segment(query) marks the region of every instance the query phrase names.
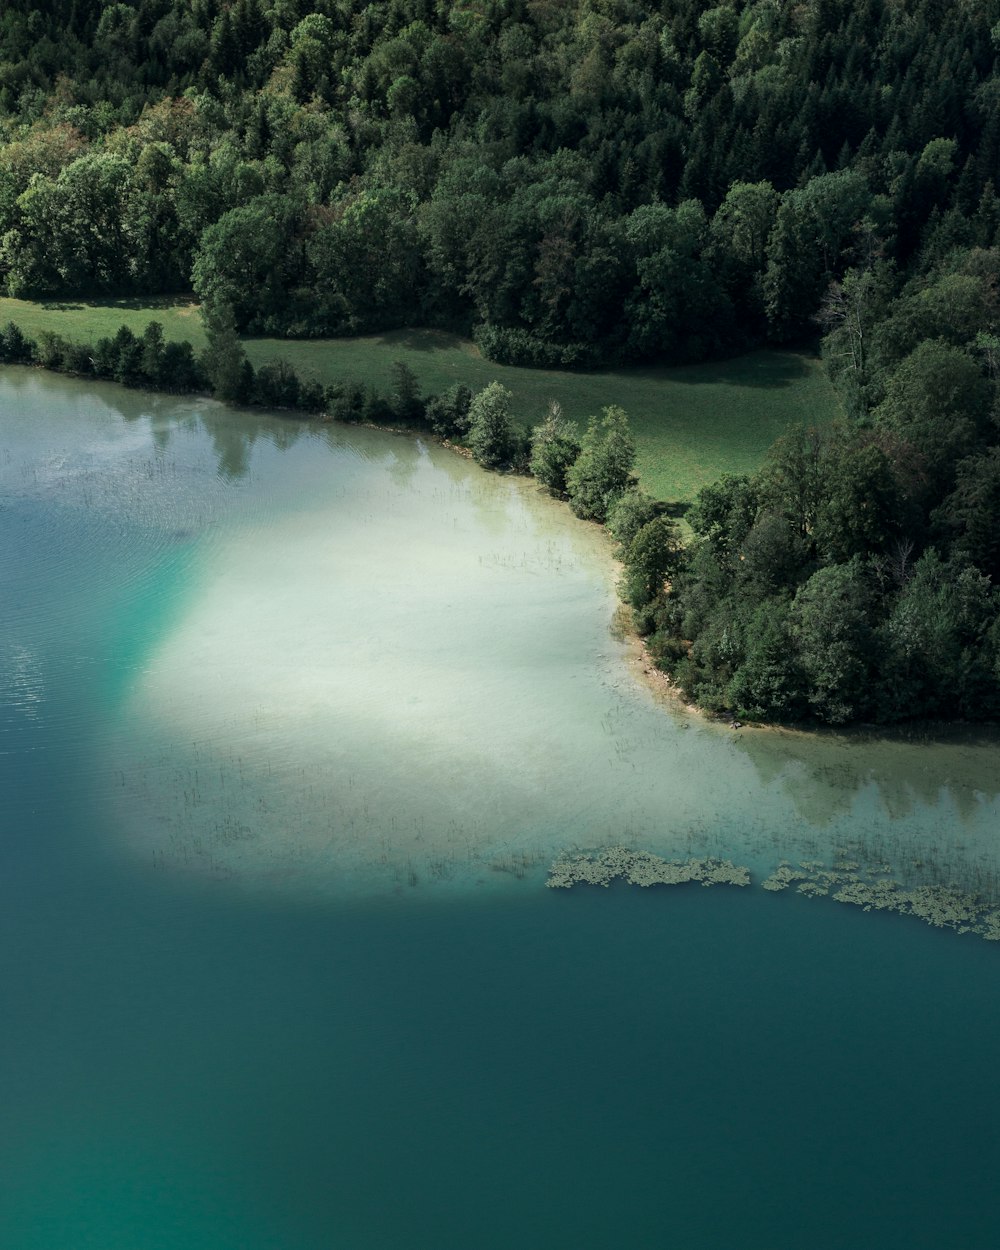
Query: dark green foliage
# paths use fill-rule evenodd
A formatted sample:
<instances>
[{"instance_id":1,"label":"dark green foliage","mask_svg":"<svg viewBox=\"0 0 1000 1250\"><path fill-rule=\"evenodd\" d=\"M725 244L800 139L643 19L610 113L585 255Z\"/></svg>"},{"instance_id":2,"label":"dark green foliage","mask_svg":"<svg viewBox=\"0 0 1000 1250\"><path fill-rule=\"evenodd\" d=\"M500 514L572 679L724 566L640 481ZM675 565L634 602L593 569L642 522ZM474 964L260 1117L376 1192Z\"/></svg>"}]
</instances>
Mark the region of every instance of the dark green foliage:
<instances>
[{"instance_id":1,"label":"dark green foliage","mask_svg":"<svg viewBox=\"0 0 1000 1250\"><path fill-rule=\"evenodd\" d=\"M992 279L980 277L985 254L974 249L950 255L945 266L893 299L886 277L857 269L835 293L826 352L838 380L852 396L879 395L878 405L856 404L854 418L821 432L799 428L778 441L754 479L726 479L703 490L688 516L697 540L657 613L653 651L689 694L708 708L768 719L808 716L834 725L860 719L890 721L922 716L994 718L1000 715L1000 603L992 580L1000 576L1000 439Z\"/></svg>"},{"instance_id":2,"label":"dark green foliage","mask_svg":"<svg viewBox=\"0 0 1000 1250\"><path fill-rule=\"evenodd\" d=\"M67 367L67 353L70 346L65 339L51 332L46 331L40 334L35 346L35 361L44 368L59 371L69 371Z\"/></svg>"},{"instance_id":3,"label":"dark green foliage","mask_svg":"<svg viewBox=\"0 0 1000 1250\"><path fill-rule=\"evenodd\" d=\"M776 442L769 451L767 462L757 477L757 492L761 505L781 514L804 540L808 540L814 531L824 489L824 452L827 436L823 431L798 425Z\"/></svg>"},{"instance_id":4,"label":"dark green foliage","mask_svg":"<svg viewBox=\"0 0 1000 1250\"><path fill-rule=\"evenodd\" d=\"M993 390L975 361L959 349L939 340L926 340L901 361L888 380L884 401L873 412L874 420L889 427L914 449L922 480L911 479L910 490L938 490L952 481L956 462L973 451L985 427Z\"/></svg>"},{"instance_id":5,"label":"dark green foliage","mask_svg":"<svg viewBox=\"0 0 1000 1250\"><path fill-rule=\"evenodd\" d=\"M0 358L6 363L29 363L34 359L35 345L25 337L18 326L10 321L0 332Z\"/></svg>"},{"instance_id":6,"label":"dark green foliage","mask_svg":"<svg viewBox=\"0 0 1000 1250\"><path fill-rule=\"evenodd\" d=\"M958 558L945 563L932 548L917 563L911 576L897 598L881 630L885 661L880 685L884 714L892 718L921 715L982 719L1000 716L1000 673L997 668L998 610L997 593L988 578Z\"/></svg>"},{"instance_id":7,"label":"dark green foliage","mask_svg":"<svg viewBox=\"0 0 1000 1250\"><path fill-rule=\"evenodd\" d=\"M531 433L530 473L553 495L559 497L565 496L567 487L567 473L579 455L581 449L576 425L563 417L561 405L552 400L542 423L534 428Z\"/></svg>"},{"instance_id":8,"label":"dark green foliage","mask_svg":"<svg viewBox=\"0 0 1000 1250\"><path fill-rule=\"evenodd\" d=\"M934 520L942 537L956 555L972 564L1000 586L1000 446L992 446L985 452L961 461L957 467L955 489L934 512Z\"/></svg>"},{"instance_id":9,"label":"dark green foliage","mask_svg":"<svg viewBox=\"0 0 1000 1250\"><path fill-rule=\"evenodd\" d=\"M198 391L205 386L204 374L198 362L191 344L186 341L182 342L168 341L164 346L160 379L156 384L158 388L183 393Z\"/></svg>"},{"instance_id":10,"label":"dark green foliage","mask_svg":"<svg viewBox=\"0 0 1000 1250\"><path fill-rule=\"evenodd\" d=\"M422 284L423 263L416 231L414 195L394 187L375 185L369 190L348 192L325 212L312 212L303 226L303 248L293 236L297 224L294 210L285 216L285 251L273 271L280 290L285 293L285 308L277 301L262 297L258 316L271 320L271 332L330 334L382 329L417 321L415 302ZM300 301L289 298L287 292L299 282L310 298ZM304 264L298 270L294 260L304 250Z\"/></svg>"},{"instance_id":11,"label":"dark green foliage","mask_svg":"<svg viewBox=\"0 0 1000 1250\"><path fill-rule=\"evenodd\" d=\"M215 305L205 317L206 332L208 343L199 363L200 368L216 398L232 402L248 402L253 394L252 369L249 375L246 367L249 363L237 335L232 310L224 305Z\"/></svg>"},{"instance_id":12,"label":"dark green foliage","mask_svg":"<svg viewBox=\"0 0 1000 1250\"><path fill-rule=\"evenodd\" d=\"M511 392L497 382L493 382L473 397L469 411L469 425L468 444L476 461L484 468L501 469L511 465L518 452L518 440L510 413Z\"/></svg>"},{"instance_id":13,"label":"dark green foliage","mask_svg":"<svg viewBox=\"0 0 1000 1250\"><path fill-rule=\"evenodd\" d=\"M394 361L391 367L392 387L390 395L390 402L396 420L403 424L414 424L420 422L425 414L425 405L421 398L419 384L415 374L408 364L401 361Z\"/></svg>"},{"instance_id":14,"label":"dark green foliage","mask_svg":"<svg viewBox=\"0 0 1000 1250\"><path fill-rule=\"evenodd\" d=\"M285 332L296 319L292 290L299 275L296 264L300 249L294 243L299 221L295 205L284 197L265 195L230 210L204 231L191 271L192 284L210 316L215 309L227 308L231 311L235 329L259 333Z\"/></svg>"},{"instance_id":15,"label":"dark green foliage","mask_svg":"<svg viewBox=\"0 0 1000 1250\"><path fill-rule=\"evenodd\" d=\"M363 383L347 381L333 384L327 388L324 403L325 410L332 419L348 422L357 422L362 420L365 403L366 392Z\"/></svg>"},{"instance_id":16,"label":"dark green foliage","mask_svg":"<svg viewBox=\"0 0 1000 1250\"><path fill-rule=\"evenodd\" d=\"M609 509L606 521L606 529L625 551L640 530L658 514L659 506L652 498L636 487L631 487L623 492L614 502Z\"/></svg>"},{"instance_id":17,"label":"dark green foliage","mask_svg":"<svg viewBox=\"0 0 1000 1250\"><path fill-rule=\"evenodd\" d=\"M258 367L255 372L253 389L251 393L254 401L264 407L293 408L299 407L301 386L297 373L284 359L268 362Z\"/></svg>"},{"instance_id":18,"label":"dark green foliage","mask_svg":"<svg viewBox=\"0 0 1000 1250\"><path fill-rule=\"evenodd\" d=\"M826 448L822 466L822 495L816 514L812 537L817 557L824 563L846 562L855 557L884 551L897 540L907 518L899 483L888 452L876 442L839 430Z\"/></svg>"},{"instance_id":19,"label":"dark green foliage","mask_svg":"<svg viewBox=\"0 0 1000 1250\"><path fill-rule=\"evenodd\" d=\"M592 416L582 440L580 453L566 475L566 489L572 510L578 517L603 522L616 499L631 485L636 452L625 412L615 405L604 408L601 420Z\"/></svg>"},{"instance_id":20,"label":"dark green foliage","mask_svg":"<svg viewBox=\"0 0 1000 1250\"><path fill-rule=\"evenodd\" d=\"M116 357L113 340L107 336L99 338L93 349L93 365L96 376L103 378L113 378Z\"/></svg>"},{"instance_id":21,"label":"dark green foliage","mask_svg":"<svg viewBox=\"0 0 1000 1250\"><path fill-rule=\"evenodd\" d=\"M697 535L704 539L713 556L721 566L730 566L755 520L760 507L760 493L758 485L746 477L727 475L716 482L702 489L687 515L687 520Z\"/></svg>"},{"instance_id":22,"label":"dark green foliage","mask_svg":"<svg viewBox=\"0 0 1000 1250\"><path fill-rule=\"evenodd\" d=\"M158 389L167 389L168 377L166 371L166 350L162 325L158 321L149 322L140 339L140 352L139 367L141 376L150 385Z\"/></svg>"},{"instance_id":23,"label":"dark green foliage","mask_svg":"<svg viewBox=\"0 0 1000 1250\"><path fill-rule=\"evenodd\" d=\"M618 589L622 598L633 610L641 633L650 633L653 627L652 610L665 588L666 581L676 570L682 557L683 547L675 524L670 518L661 515L646 522L631 539L623 554L623 575Z\"/></svg>"},{"instance_id":24,"label":"dark green foliage","mask_svg":"<svg viewBox=\"0 0 1000 1250\"><path fill-rule=\"evenodd\" d=\"M442 395L433 397L428 400L425 407L425 416L434 433L444 439L461 439L469 433L469 411L473 395L469 388L461 384L456 384Z\"/></svg>"},{"instance_id":25,"label":"dark green foliage","mask_svg":"<svg viewBox=\"0 0 1000 1250\"><path fill-rule=\"evenodd\" d=\"M199 363L189 342L164 341L162 325L150 321L140 337L123 325L113 338L103 338L94 344L72 342L44 331L36 344L26 338L13 322L0 332L0 361L7 363L34 363L56 371L111 380L127 385L184 393L204 391L208 387L232 386L229 398L241 403L319 413L328 408L341 419L357 419L367 399L362 388L347 386L331 388L329 395L317 381L300 378L287 360L270 361L255 372L236 339L237 352L229 340L231 329L224 320L217 324L217 340ZM382 404L387 413L392 410L374 395L369 401ZM213 378L206 370L211 367L217 370Z\"/></svg>"},{"instance_id":26,"label":"dark green foliage","mask_svg":"<svg viewBox=\"0 0 1000 1250\"><path fill-rule=\"evenodd\" d=\"M800 337L806 332L829 282L844 272L854 238L855 227L863 218L870 204L871 192L861 172L843 170L813 177L800 189L789 192L782 201L767 247L767 266L763 279L764 301L773 336L779 340Z\"/></svg>"},{"instance_id":27,"label":"dark green foliage","mask_svg":"<svg viewBox=\"0 0 1000 1250\"><path fill-rule=\"evenodd\" d=\"M798 653L789 622L789 603L786 596L762 601L754 610L746 625L746 640L744 653L725 690L725 704L741 717L754 720L797 721L806 711L805 693L808 679L800 667Z\"/></svg>"},{"instance_id":28,"label":"dark green foliage","mask_svg":"<svg viewBox=\"0 0 1000 1250\"><path fill-rule=\"evenodd\" d=\"M326 392L322 384L316 378L300 378L299 382L297 406L301 411L314 414L324 412L326 404Z\"/></svg>"},{"instance_id":29,"label":"dark green foliage","mask_svg":"<svg viewBox=\"0 0 1000 1250\"><path fill-rule=\"evenodd\" d=\"M811 548L808 540L787 516L771 511L761 511L748 531L736 554L733 570L736 592L746 594L752 601L762 595L771 595L795 584L802 572L810 567Z\"/></svg>"},{"instance_id":30,"label":"dark green foliage","mask_svg":"<svg viewBox=\"0 0 1000 1250\"><path fill-rule=\"evenodd\" d=\"M127 386L139 386L185 393L204 389L205 379L197 363L190 343L163 342L161 325L151 321L140 337L124 324L113 338L102 338L95 344L70 341L50 332L41 332L37 343L27 339L14 323L9 323L0 334L0 360L6 363L34 363L55 371L116 381Z\"/></svg>"},{"instance_id":31,"label":"dark green foliage","mask_svg":"<svg viewBox=\"0 0 1000 1250\"><path fill-rule=\"evenodd\" d=\"M476 344L484 356L500 364L537 368L588 367L607 359L607 352L598 344L576 343L553 343L520 327L500 327L486 322L475 327L474 337Z\"/></svg>"},{"instance_id":32,"label":"dark green foliage","mask_svg":"<svg viewBox=\"0 0 1000 1250\"><path fill-rule=\"evenodd\" d=\"M840 724L865 717L871 704L871 680L875 659L875 644L870 618L873 596L868 576L860 562L856 560L848 564L832 564L819 569L797 592L789 614L789 626L805 681L808 705L817 718L830 724Z\"/></svg>"},{"instance_id":33,"label":"dark green foliage","mask_svg":"<svg viewBox=\"0 0 1000 1250\"><path fill-rule=\"evenodd\" d=\"M371 387L367 386L363 388L363 396L359 419L365 424L379 426L392 426L395 421L395 415L391 403Z\"/></svg>"},{"instance_id":34,"label":"dark green foliage","mask_svg":"<svg viewBox=\"0 0 1000 1250\"><path fill-rule=\"evenodd\" d=\"M143 344L128 327L123 325L117 333L111 343L111 375L114 381L129 386L139 385L143 379Z\"/></svg>"},{"instance_id":35,"label":"dark green foliage","mask_svg":"<svg viewBox=\"0 0 1000 1250\"><path fill-rule=\"evenodd\" d=\"M733 308L705 252L709 229L703 205L698 200L686 200L673 211L661 205L642 206L626 222L626 237L634 254L637 283L626 305L626 316L630 324L629 354L645 358L662 358L674 361L698 360L718 352L733 334Z\"/></svg>"},{"instance_id":36,"label":"dark green foliage","mask_svg":"<svg viewBox=\"0 0 1000 1250\"><path fill-rule=\"evenodd\" d=\"M878 260L904 274L944 266L955 249L995 247L1000 219L994 182L1000 162L996 96L996 0L979 5L831 3L795 6L752 3L594 7L582 3L436 8L411 0L188 3L34 5L13 0L0 13L0 273L9 292L38 296L196 289L206 302L231 306L238 329L289 335L355 334L414 323L474 329L483 353L499 361L554 368L633 359L696 359L764 340L810 336L828 283Z\"/></svg>"}]
</instances>

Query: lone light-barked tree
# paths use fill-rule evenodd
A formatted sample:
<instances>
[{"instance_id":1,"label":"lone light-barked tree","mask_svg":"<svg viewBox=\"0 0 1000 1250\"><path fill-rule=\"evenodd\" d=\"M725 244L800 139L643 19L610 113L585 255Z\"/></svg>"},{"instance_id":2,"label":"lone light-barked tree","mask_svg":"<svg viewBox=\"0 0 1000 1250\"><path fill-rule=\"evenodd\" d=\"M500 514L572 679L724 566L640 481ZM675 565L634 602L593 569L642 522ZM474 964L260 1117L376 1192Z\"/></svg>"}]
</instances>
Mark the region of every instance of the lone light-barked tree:
<instances>
[{"instance_id":1,"label":"lone light-barked tree","mask_svg":"<svg viewBox=\"0 0 1000 1250\"><path fill-rule=\"evenodd\" d=\"M530 470L533 476L555 496L560 497L565 496L567 473L579 455L581 449L576 425L565 418L560 404L555 400L551 400L544 420L532 430L531 443Z\"/></svg>"}]
</instances>

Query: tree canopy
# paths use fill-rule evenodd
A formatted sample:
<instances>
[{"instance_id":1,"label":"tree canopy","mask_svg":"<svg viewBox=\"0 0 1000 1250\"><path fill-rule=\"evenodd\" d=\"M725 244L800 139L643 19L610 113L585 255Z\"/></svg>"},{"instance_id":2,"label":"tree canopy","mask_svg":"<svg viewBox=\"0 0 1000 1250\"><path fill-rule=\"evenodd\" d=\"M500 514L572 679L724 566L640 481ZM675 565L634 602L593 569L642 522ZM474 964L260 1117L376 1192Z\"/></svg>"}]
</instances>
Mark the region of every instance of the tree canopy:
<instances>
[{"instance_id":1,"label":"tree canopy","mask_svg":"<svg viewBox=\"0 0 1000 1250\"><path fill-rule=\"evenodd\" d=\"M414 323L474 331L482 350L497 361L553 366L636 360L692 361L755 343L809 337L832 280L843 285L858 348L870 295L847 285L848 273L876 259L896 274L959 246L993 247L1000 219L996 180L1000 148L997 60L1000 1L943 6L932 0L853 0L795 5L746 0L715 6L696 0L638 6L628 1L451 6L420 0L128 0L62 0L43 6L11 0L0 15L0 279L10 294L51 297L98 292L133 295L187 288L231 308L237 330L301 336L361 333Z\"/></svg>"}]
</instances>

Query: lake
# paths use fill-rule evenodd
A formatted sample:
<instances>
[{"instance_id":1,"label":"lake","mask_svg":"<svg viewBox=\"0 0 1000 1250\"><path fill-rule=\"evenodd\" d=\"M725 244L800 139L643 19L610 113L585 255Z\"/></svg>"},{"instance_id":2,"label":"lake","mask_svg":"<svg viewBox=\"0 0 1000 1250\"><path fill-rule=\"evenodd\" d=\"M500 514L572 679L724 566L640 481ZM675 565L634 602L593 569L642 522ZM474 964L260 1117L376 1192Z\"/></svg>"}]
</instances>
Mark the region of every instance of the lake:
<instances>
[{"instance_id":1,"label":"lake","mask_svg":"<svg viewBox=\"0 0 1000 1250\"><path fill-rule=\"evenodd\" d=\"M523 480L486 475L461 457L413 437L251 414L7 368L0 375L0 1244L16 1250L295 1250L493 1247L993 1247L1000 1145L998 944L886 912L759 886L784 861L822 893L824 871L998 899L1000 752L992 734L815 735L710 725L651 692L628 645L615 634L614 563L605 537ZM544 888L554 857L621 845L676 860L719 855L751 870L751 887Z\"/></svg>"}]
</instances>

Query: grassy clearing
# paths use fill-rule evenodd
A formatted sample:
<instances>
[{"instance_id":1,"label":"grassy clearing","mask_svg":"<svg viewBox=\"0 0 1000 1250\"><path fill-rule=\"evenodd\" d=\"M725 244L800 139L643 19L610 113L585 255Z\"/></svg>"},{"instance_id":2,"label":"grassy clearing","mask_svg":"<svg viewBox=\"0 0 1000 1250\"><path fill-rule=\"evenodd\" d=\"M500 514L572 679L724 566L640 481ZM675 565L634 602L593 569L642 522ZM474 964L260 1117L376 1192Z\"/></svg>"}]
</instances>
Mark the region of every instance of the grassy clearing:
<instances>
[{"instance_id":1,"label":"grassy clearing","mask_svg":"<svg viewBox=\"0 0 1000 1250\"><path fill-rule=\"evenodd\" d=\"M42 331L51 331L71 340L92 342L103 336L111 337L124 323L136 333L141 333L150 320L160 321L168 338L179 340L188 339L197 348L203 347L205 341L197 304L174 296L85 302L72 300L36 302L0 297L0 326L14 320L28 336L35 337Z\"/></svg>"},{"instance_id":2,"label":"grassy clearing","mask_svg":"<svg viewBox=\"0 0 1000 1250\"><path fill-rule=\"evenodd\" d=\"M413 368L427 393L438 392L460 380L475 390L495 379L513 391L516 414L529 425L540 420L550 399L557 399L569 416L583 425L588 416L615 402L628 412L639 450L638 470L644 487L660 499L690 500L701 486L725 472L749 472L758 466L768 446L793 422L826 423L838 413L838 401L817 360L792 352L760 351L726 362L680 368L635 368L587 374L506 367L484 360L470 341L432 331L399 331L375 337L315 342L248 341L246 347L254 361L281 353L303 374L311 372L325 381L344 376L358 377L387 390L392 361L403 360Z\"/></svg>"},{"instance_id":3,"label":"grassy clearing","mask_svg":"<svg viewBox=\"0 0 1000 1250\"><path fill-rule=\"evenodd\" d=\"M583 374L507 367L484 360L470 341L437 331L411 330L353 339L312 341L249 339L244 346L255 365L282 355L304 376L314 376L325 383L351 376L387 391L392 362L402 360L415 371L426 394L438 392L459 381L475 390L496 379L513 391L516 415L528 424L540 420L550 399L558 399L567 415L581 423L608 404L619 403L629 414L639 449L638 469L643 486L654 496L671 501L689 501L701 486L725 472L752 472L773 440L795 421L823 424L838 414L838 401L815 358L787 351L759 351L725 362L678 368L635 368ZM150 319L160 320L168 338L187 338L198 348L205 342L195 303L168 297L160 300L44 303L0 299L0 324L14 320L31 336L48 329L71 339L91 340L114 333L123 322L139 333Z\"/></svg>"}]
</instances>

